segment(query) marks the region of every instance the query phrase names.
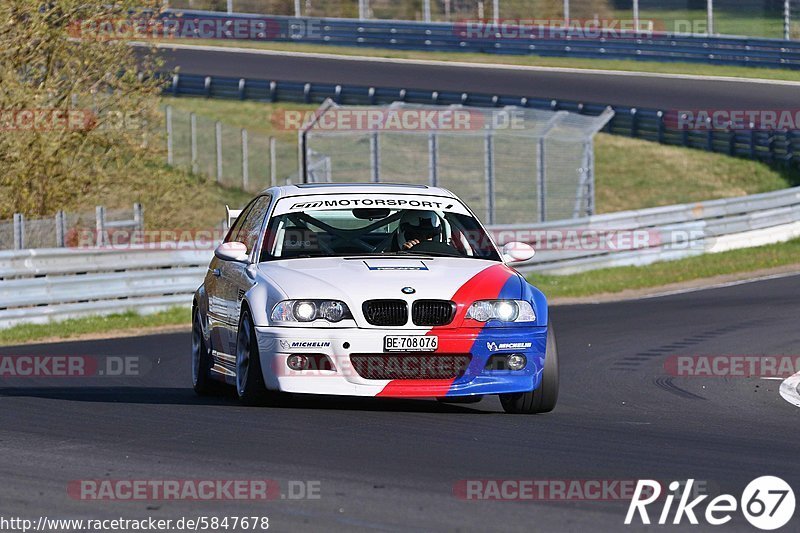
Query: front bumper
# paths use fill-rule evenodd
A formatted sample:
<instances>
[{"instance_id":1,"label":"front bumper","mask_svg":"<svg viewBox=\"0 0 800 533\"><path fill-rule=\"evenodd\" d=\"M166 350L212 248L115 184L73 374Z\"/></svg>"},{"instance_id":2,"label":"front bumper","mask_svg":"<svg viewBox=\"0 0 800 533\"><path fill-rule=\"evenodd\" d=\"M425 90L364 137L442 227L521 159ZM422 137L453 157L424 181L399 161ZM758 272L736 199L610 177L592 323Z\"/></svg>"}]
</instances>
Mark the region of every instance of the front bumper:
<instances>
[{"instance_id":1,"label":"front bumper","mask_svg":"<svg viewBox=\"0 0 800 533\"><path fill-rule=\"evenodd\" d=\"M256 327L262 369L268 389L287 392L332 395L405 397L434 397L494 394L530 391L540 386L545 355L547 327L479 328L462 328L438 332L427 329L361 329ZM439 347L432 355L469 354L472 360L460 376L451 379L365 379L355 370L350 358L351 354L383 354L385 335L420 335L431 334L439 336ZM287 367L287 357L293 354L326 355L333 365L332 371L318 369L295 371ZM528 364L519 371L486 369L489 357L511 353L525 354ZM402 357L406 354L391 353L386 356Z\"/></svg>"}]
</instances>

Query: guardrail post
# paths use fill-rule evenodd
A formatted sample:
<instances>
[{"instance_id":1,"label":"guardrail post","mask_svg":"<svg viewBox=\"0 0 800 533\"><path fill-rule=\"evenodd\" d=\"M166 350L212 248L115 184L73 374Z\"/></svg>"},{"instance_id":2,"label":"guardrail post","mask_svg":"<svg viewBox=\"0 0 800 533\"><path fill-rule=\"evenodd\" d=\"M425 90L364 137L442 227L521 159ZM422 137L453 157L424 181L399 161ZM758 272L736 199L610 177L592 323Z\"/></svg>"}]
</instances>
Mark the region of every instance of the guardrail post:
<instances>
[{"instance_id":1,"label":"guardrail post","mask_svg":"<svg viewBox=\"0 0 800 533\"><path fill-rule=\"evenodd\" d=\"M714 150L714 132L713 128L707 131L707 136L706 143L707 151L713 152Z\"/></svg>"},{"instance_id":2,"label":"guardrail post","mask_svg":"<svg viewBox=\"0 0 800 533\"><path fill-rule=\"evenodd\" d=\"M223 162L222 157L223 157L222 134L222 123L218 121L215 124L215 131L216 153L216 180L218 183L222 182L223 170Z\"/></svg>"},{"instance_id":3,"label":"guardrail post","mask_svg":"<svg viewBox=\"0 0 800 533\"><path fill-rule=\"evenodd\" d=\"M665 128L664 119L664 113L660 109L657 113L658 122L657 123L657 139L659 143L663 143L664 141Z\"/></svg>"},{"instance_id":4,"label":"guardrail post","mask_svg":"<svg viewBox=\"0 0 800 533\"><path fill-rule=\"evenodd\" d=\"M371 182L376 183L380 182L380 157L379 134L375 132L370 135L370 162Z\"/></svg>"},{"instance_id":5,"label":"guardrail post","mask_svg":"<svg viewBox=\"0 0 800 533\"><path fill-rule=\"evenodd\" d=\"M58 210L55 216L56 242L56 247L61 248L66 246L65 238L66 234L66 221L65 214L63 210Z\"/></svg>"},{"instance_id":6,"label":"guardrail post","mask_svg":"<svg viewBox=\"0 0 800 533\"><path fill-rule=\"evenodd\" d=\"M487 204L487 213L486 220L488 225L494 224L495 220L495 164L494 143L493 132L488 132L485 137L485 156L484 163Z\"/></svg>"},{"instance_id":7,"label":"guardrail post","mask_svg":"<svg viewBox=\"0 0 800 533\"><path fill-rule=\"evenodd\" d=\"M105 233L105 206L96 206L96 246L100 247L105 245L107 240Z\"/></svg>"},{"instance_id":8,"label":"guardrail post","mask_svg":"<svg viewBox=\"0 0 800 533\"><path fill-rule=\"evenodd\" d=\"M133 203L133 216L134 224L137 230L144 231L144 216L143 207L141 203Z\"/></svg>"},{"instance_id":9,"label":"guardrail post","mask_svg":"<svg viewBox=\"0 0 800 533\"><path fill-rule=\"evenodd\" d=\"M25 245L25 237L24 216L19 213L13 213L13 218L14 249L19 250L24 249Z\"/></svg>"},{"instance_id":10,"label":"guardrail post","mask_svg":"<svg viewBox=\"0 0 800 533\"><path fill-rule=\"evenodd\" d=\"M173 133L173 110L171 105L166 105L166 119L167 141L167 162L171 167L174 163L173 140L174 142Z\"/></svg>"},{"instance_id":11,"label":"guardrail post","mask_svg":"<svg viewBox=\"0 0 800 533\"><path fill-rule=\"evenodd\" d=\"M273 137L269 137L269 146L270 168L270 182L272 187L277 186L277 172L276 149L276 139Z\"/></svg>"},{"instance_id":12,"label":"guardrail post","mask_svg":"<svg viewBox=\"0 0 800 533\"><path fill-rule=\"evenodd\" d=\"M438 186L438 140L435 133L431 133L428 137L429 167L429 184L434 187Z\"/></svg>"},{"instance_id":13,"label":"guardrail post","mask_svg":"<svg viewBox=\"0 0 800 533\"><path fill-rule=\"evenodd\" d=\"M177 97L179 94L179 87L180 77L177 73L173 75L171 88L173 95Z\"/></svg>"},{"instance_id":14,"label":"guardrail post","mask_svg":"<svg viewBox=\"0 0 800 533\"><path fill-rule=\"evenodd\" d=\"M249 154L248 137L248 133L246 129L242 129L241 132L242 158L242 182L243 190L247 191L249 186Z\"/></svg>"},{"instance_id":15,"label":"guardrail post","mask_svg":"<svg viewBox=\"0 0 800 533\"><path fill-rule=\"evenodd\" d=\"M193 111L190 115L190 132L191 154L191 171L194 175L198 173L198 157L197 134L197 116Z\"/></svg>"},{"instance_id":16,"label":"guardrail post","mask_svg":"<svg viewBox=\"0 0 800 533\"><path fill-rule=\"evenodd\" d=\"M631 114L631 125L630 136L636 139L638 132L638 112L636 108L631 108L630 112Z\"/></svg>"}]
</instances>

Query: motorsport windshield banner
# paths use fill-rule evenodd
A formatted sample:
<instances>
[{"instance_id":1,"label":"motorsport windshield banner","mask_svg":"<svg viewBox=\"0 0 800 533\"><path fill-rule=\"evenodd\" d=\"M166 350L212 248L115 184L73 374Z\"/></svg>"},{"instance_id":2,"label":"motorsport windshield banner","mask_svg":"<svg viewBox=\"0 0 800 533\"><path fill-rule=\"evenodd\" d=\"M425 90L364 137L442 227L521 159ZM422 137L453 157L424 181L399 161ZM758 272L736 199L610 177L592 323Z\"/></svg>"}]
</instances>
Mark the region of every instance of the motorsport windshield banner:
<instances>
[{"instance_id":1,"label":"motorsport windshield banner","mask_svg":"<svg viewBox=\"0 0 800 533\"><path fill-rule=\"evenodd\" d=\"M393 210L427 210L451 212L465 215L469 215L467 208L460 202L453 198L428 195L400 194L355 194L293 196L280 199L277 204L273 216L308 211L333 210L349 210L359 208L387 208Z\"/></svg>"}]
</instances>

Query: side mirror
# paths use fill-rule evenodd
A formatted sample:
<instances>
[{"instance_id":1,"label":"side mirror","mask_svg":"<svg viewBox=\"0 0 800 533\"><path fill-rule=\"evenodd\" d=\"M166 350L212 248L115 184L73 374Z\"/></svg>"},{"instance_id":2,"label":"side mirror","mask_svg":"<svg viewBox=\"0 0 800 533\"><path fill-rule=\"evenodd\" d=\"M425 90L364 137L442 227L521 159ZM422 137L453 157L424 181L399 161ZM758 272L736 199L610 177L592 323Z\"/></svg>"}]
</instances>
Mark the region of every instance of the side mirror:
<instances>
[{"instance_id":1,"label":"side mirror","mask_svg":"<svg viewBox=\"0 0 800 533\"><path fill-rule=\"evenodd\" d=\"M247 247L244 243L234 241L220 244L215 250L215 256L220 259L228 261L241 262L245 262L249 259L249 255L247 251Z\"/></svg>"},{"instance_id":2,"label":"side mirror","mask_svg":"<svg viewBox=\"0 0 800 533\"><path fill-rule=\"evenodd\" d=\"M509 263L516 263L530 260L535 255L535 251L533 247L526 243L518 242L510 242L503 245L502 252L503 260Z\"/></svg>"}]
</instances>

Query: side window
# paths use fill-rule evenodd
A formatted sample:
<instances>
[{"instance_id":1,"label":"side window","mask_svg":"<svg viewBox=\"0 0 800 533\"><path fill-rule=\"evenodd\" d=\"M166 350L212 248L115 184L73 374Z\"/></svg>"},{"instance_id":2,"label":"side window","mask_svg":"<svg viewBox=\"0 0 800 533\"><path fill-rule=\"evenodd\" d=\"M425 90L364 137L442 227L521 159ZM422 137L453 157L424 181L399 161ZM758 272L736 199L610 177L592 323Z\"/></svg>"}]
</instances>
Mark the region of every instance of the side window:
<instances>
[{"instance_id":1,"label":"side window","mask_svg":"<svg viewBox=\"0 0 800 533\"><path fill-rule=\"evenodd\" d=\"M237 241L236 237L240 231L243 224L254 202L251 201L242 211L239 216L238 216L229 230L223 242L227 243Z\"/></svg>"},{"instance_id":2,"label":"side window","mask_svg":"<svg viewBox=\"0 0 800 533\"><path fill-rule=\"evenodd\" d=\"M261 196L254 202L244 218L244 221L237 233L236 241L244 243L247 247L248 254L250 253L256 245L261 232L262 224L269 208L271 200L271 196Z\"/></svg>"}]
</instances>

